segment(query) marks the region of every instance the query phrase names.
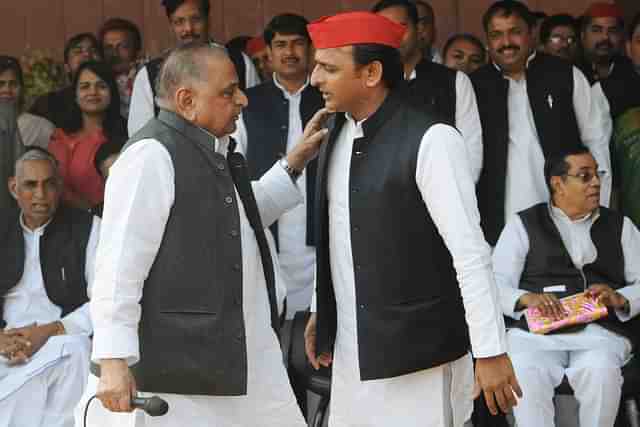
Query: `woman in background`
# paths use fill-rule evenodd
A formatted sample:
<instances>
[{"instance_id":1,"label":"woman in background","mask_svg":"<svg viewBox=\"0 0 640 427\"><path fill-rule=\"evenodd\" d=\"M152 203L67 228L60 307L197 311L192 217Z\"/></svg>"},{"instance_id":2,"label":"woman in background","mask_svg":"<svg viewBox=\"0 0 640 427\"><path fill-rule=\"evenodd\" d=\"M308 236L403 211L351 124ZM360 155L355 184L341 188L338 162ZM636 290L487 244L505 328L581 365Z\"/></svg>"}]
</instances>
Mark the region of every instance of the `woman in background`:
<instances>
[{"instance_id":1,"label":"woman in background","mask_svg":"<svg viewBox=\"0 0 640 427\"><path fill-rule=\"evenodd\" d=\"M0 100L14 104L18 113L17 123L21 139L25 146L36 146L47 149L52 134L55 128L53 124L44 118L28 113L24 111L24 81L22 69L17 59L13 57L9 56L0 55Z\"/></svg>"},{"instance_id":2,"label":"woman in background","mask_svg":"<svg viewBox=\"0 0 640 427\"><path fill-rule=\"evenodd\" d=\"M109 142L122 146L126 140L126 130L125 123L119 112L120 104L117 86L110 67L102 62L89 61L81 65L74 79L75 101L70 107L69 121L53 133L49 149L60 163L60 172L64 180L63 202L78 208L89 209L103 202L104 194L104 178L99 175L94 165L96 154L102 145Z\"/></svg>"}]
</instances>

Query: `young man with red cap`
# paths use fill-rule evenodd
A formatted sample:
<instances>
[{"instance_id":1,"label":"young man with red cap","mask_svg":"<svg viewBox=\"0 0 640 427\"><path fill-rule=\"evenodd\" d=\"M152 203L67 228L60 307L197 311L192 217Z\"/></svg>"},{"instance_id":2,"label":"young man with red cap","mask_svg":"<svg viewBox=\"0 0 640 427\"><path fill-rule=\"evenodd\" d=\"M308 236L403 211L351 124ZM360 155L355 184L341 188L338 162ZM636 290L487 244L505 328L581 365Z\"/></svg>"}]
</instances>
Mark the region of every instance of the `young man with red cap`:
<instances>
[{"instance_id":1,"label":"young man with red cap","mask_svg":"<svg viewBox=\"0 0 640 427\"><path fill-rule=\"evenodd\" d=\"M582 71L592 84L609 76L615 68L618 61L627 62L622 55L624 40L624 25L623 14L620 8L613 3L595 2L586 10L581 23L581 39L583 50L583 59L580 65Z\"/></svg>"},{"instance_id":2,"label":"young man with red cap","mask_svg":"<svg viewBox=\"0 0 640 427\"><path fill-rule=\"evenodd\" d=\"M314 367L333 365L330 417L330 427L363 426L462 426L471 415L474 378L470 350L476 358L476 393L482 391L491 411L507 410L516 403L520 390L505 350L504 329L491 269L490 250L482 235L468 157L462 136L453 128L408 105L398 87L403 79L403 67L398 50L406 28L376 13L352 12L321 19L308 26L316 51L316 65L310 81L322 92L327 110L336 113L329 127L329 137L319 156L316 209L317 285L316 299L317 313L311 316L305 332L307 354Z\"/></svg>"}]
</instances>

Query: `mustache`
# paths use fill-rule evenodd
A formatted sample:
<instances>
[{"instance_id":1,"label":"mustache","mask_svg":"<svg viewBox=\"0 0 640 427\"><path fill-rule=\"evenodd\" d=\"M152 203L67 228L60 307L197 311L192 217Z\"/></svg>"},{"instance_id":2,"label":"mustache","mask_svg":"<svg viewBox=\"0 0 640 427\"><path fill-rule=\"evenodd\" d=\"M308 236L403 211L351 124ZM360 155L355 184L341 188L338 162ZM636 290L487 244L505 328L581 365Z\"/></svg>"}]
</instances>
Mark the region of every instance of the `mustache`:
<instances>
[{"instance_id":1,"label":"mustache","mask_svg":"<svg viewBox=\"0 0 640 427\"><path fill-rule=\"evenodd\" d=\"M516 51L520 51L520 47L515 45L509 45L499 48L497 52L501 54L505 52L503 51L509 50L511 49Z\"/></svg>"},{"instance_id":2,"label":"mustache","mask_svg":"<svg viewBox=\"0 0 640 427\"><path fill-rule=\"evenodd\" d=\"M199 35L195 33L191 32L190 33L186 33L180 36L183 40L188 38L192 38L194 39L199 38Z\"/></svg>"},{"instance_id":3,"label":"mustache","mask_svg":"<svg viewBox=\"0 0 640 427\"><path fill-rule=\"evenodd\" d=\"M596 44L596 48L604 48L613 49L613 47L612 43L607 40L605 40Z\"/></svg>"}]
</instances>

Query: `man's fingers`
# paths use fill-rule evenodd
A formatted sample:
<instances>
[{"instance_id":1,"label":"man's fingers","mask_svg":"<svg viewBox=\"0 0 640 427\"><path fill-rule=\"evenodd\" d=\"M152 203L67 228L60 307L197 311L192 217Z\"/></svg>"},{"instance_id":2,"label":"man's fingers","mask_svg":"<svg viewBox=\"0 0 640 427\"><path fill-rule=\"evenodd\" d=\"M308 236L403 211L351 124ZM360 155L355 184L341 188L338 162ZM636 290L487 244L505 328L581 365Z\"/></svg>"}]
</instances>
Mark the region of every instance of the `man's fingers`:
<instances>
[{"instance_id":1,"label":"man's fingers","mask_svg":"<svg viewBox=\"0 0 640 427\"><path fill-rule=\"evenodd\" d=\"M504 389L505 388L500 388L496 390L493 393L496 399L498 406L503 413L508 413L511 406L508 404L509 400L507 396L505 396ZM508 394L511 394L510 390Z\"/></svg>"},{"instance_id":2,"label":"man's fingers","mask_svg":"<svg viewBox=\"0 0 640 427\"><path fill-rule=\"evenodd\" d=\"M509 381L509 384L515 393L518 398L522 398L523 397L523 393L521 388L515 376L512 376Z\"/></svg>"},{"instance_id":3,"label":"man's fingers","mask_svg":"<svg viewBox=\"0 0 640 427\"><path fill-rule=\"evenodd\" d=\"M474 386L472 395L472 399L475 400L479 397L482 391L482 389L479 383L477 377L474 382Z\"/></svg>"},{"instance_id":4,"label":"man's fingers","mask_svg":"<svg viewBox=\"0 0 640 427\"><path fill-rule=\"evenodd\" d=\"M328 129L324 128L314 133L306 139L306 142L312 144L319 144L324 139L328 132Z\"/></svg>"},{"instance_id":5,"label":"man's fingers","mask_svg":"<svg viewBox=\"0 0 640 427\"><path fill-rule=\"evenodd\" d=\"M332 357L330 354L326 353L322 353L318 358L318 363L323 366L325 367L329 367L332 362Z\"/></svg>"},{"instance_id":6,"label":"man's fingers","mask_svg":"<svg viewBox=\"0 0 640 427\"><path fill-rule=\"evenodd\" d=\"M320 130L324 125L330 113L326 108L322 108L316 112L309 121L305 127L303 134L303 138L306 140L308 138L314 133Z\"/></svg>"},{"instance_id":7,"label":"man's fingers","mask_svg":"<svg viewBox=\"0 0 640 427\"><path fill-rule=\"evenodd\" d=\"M315 338L305 337L305 352L308 359L313 368L317 370L320 368L319 362L316 356L315 347Z\"/></svg>"},{"instance_id":8,"label":"man's fingers","mask_svg":"<svg viewBox=\"0 0 640 427\"><path fill-rule=\"evenodd\" d=\"M491 391L484 390L484 395L486 403L490 413L493 415L497 415L498 411L494 397L494 395Z\"/></svg>"}]
</instances>

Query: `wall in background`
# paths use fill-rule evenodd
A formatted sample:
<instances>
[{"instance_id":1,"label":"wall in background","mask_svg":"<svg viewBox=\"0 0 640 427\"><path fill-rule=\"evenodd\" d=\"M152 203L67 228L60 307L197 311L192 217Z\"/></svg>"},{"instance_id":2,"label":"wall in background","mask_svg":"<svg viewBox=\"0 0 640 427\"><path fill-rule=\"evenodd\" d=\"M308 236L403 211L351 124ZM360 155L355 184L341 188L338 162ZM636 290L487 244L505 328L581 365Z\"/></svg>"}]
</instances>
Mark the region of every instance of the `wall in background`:
<instances>
[{"instance_id":1,"label":"wall in background","mask_svg":"<svg viewBox=\"0 0 640 427\"><path fill-rule=\"evenodd\" d=\"M0 53L19 55L27 48L45 49L61 58L64 41L74 34L81 32L95 32L105 19L116 16L127 18L138 24L143 33L146 51L153 55L173 45L167 25L167 19L159 0L0 0ZM224 41L241 34L251 35L258 34L266 23L276 14L290 12L302 14L310 20L340 11L370 8L375 1L369 0L211 0L211 33L216 40ZM462 31L469 32L482 36L481 19L483 13L494 0L430 0L436 11L438 35L437 43L441 45L451 34ZM550 14L564 12L580 15L593 0L527 0L531 10L543 10ZM638 0L617 0L626 9L628 17L639 10Z\"/></svg>"}]
</instances>

